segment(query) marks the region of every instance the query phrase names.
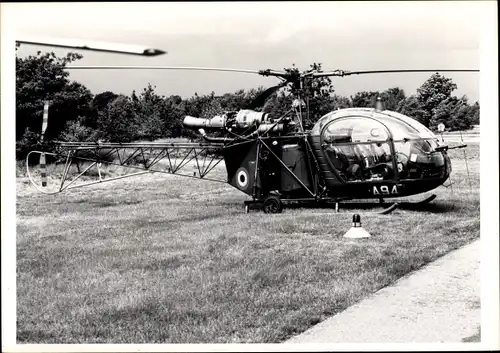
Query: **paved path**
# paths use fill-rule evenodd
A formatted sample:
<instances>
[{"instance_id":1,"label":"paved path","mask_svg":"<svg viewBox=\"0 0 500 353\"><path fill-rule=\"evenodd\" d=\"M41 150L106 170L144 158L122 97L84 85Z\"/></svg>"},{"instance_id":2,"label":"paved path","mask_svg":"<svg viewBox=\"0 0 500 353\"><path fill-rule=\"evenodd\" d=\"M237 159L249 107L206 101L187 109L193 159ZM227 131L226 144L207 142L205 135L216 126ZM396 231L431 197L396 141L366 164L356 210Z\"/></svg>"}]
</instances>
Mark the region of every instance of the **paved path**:
<instances>
[{"instance_id":1,"label":"paved path","mask_svg":"<svg viewBox=\"0 0 500 353\"><path fill-rule=\"evenodd\" d=\"M379 291L369 298L322 322L303 333L283 343L433 343L437 342L458 343L472 336L477 335L480 323L480 291L479 282L480 242L478 240L448 254L420 270L401 279L392 285Z\"/></svg>"}]
</instances>

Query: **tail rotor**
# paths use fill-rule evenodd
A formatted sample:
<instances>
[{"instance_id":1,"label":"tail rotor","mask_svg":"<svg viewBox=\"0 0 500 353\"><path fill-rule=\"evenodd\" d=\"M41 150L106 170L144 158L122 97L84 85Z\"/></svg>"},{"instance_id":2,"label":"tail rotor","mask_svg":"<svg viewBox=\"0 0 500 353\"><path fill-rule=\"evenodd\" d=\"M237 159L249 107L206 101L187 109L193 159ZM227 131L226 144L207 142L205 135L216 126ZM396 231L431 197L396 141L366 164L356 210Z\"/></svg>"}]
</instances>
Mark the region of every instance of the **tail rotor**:
<instances>
[{"instance_id":1,"label":"tail rotor","mask_svg":"<svg viewBox=\"0 0 500 353\"><path fill-rule=\"evenodd\" d=\"M40 160L39 162L41 174L42 187L46 187L47 185L47 176L46 157L45 153L42 152L40 155ZM43 118L41 134L41 142L43 142L45 133L48 123L48 119L49 101L45 101L44 105Z\"/></svg>"}]
</instances>

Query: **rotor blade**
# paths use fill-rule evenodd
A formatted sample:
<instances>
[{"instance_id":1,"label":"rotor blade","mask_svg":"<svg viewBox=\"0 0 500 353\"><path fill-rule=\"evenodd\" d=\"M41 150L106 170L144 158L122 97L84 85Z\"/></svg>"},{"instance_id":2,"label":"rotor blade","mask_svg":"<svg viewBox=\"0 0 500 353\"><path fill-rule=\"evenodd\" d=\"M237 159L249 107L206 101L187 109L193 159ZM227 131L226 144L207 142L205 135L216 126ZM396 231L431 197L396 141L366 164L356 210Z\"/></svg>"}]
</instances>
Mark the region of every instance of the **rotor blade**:
<instances>
[{"instance_id":1,"label":"rotor blade","mask_svg":"<svg viewBox=\"0 0 500 353\"><path fill-rule=\"evenodd\" d=\"M369 74L397 73L426 72L478 72L481 70L471 69L410 69L406 70L378 70L356 71L352 71L336 70L328 72L313 73L312 76L315 77L338 76L340 77L352 75Z\"/></svg>"},{"instance_id":2,"label":"rotor blade","mask_svg":"<svg viewBox=\"0 0 500 353\"><path fill-rule=\"evenodd\" d=\"M45 46L68 48L80 49L94 51L107 52L125 54L147 56L156 56L166 54L166 52L160 49L152 48L136 45L117 43L90 41L85 41L76 39L56 38L40 38L34 37L32 38L27 38L16 40L17 43Z\"/></svg>"},{"instance_id":3,"label":"rotor blade","mask_svg":"<svg viewBox=\"0 0 500 353\"><path fill-rule=\"evenodd\" d=\"M48 122L48 113L50 101L45 101L44 104L43 116L42 125L41 135L41 139L43 142L44 135L47 128Z\"/></svg>"},{"instance_id":4,"label":"rotor blade","mask_svg":"<svg viewBox=\"0 0 500 353\"><path fill-rule=\"evenodd\" d=\"M66 69L73 69L77 70L82 69L95 69L100 70L115 69L121 69L144 70L186 70L209 71L234 72L260 74L259 70L234 69L230 68L223 68L201 67L187 67L165 66L98 66L66 66Z\"/></svg>"},{"instance_id":5,"label":"rotor blade","mask_svg":"<svg viewBox=\"0 0 500 353\"><path fill-rule=\"evenodd\" d=\"M254 109L258 107L263 105L268 97L270 96L279 89L286 85L287 83L286 81L274 86L273 86L267 89L258 95L246 108L249 109Z\"/></svg>"}]
</instances>

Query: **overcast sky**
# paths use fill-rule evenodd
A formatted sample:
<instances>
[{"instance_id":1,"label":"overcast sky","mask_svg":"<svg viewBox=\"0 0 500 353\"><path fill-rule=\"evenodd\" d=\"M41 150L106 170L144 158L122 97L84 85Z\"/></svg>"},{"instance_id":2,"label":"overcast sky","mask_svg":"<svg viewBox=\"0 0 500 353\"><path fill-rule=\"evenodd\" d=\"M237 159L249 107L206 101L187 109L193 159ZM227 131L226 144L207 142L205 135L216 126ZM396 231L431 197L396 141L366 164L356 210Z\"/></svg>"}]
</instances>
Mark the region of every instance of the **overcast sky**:
<instances>
[{"instance_id":1,"label":"overcast sky","mask_svg":"<svg viewBox=\"0 0 500 353\"><path fill-rule=\"evenodd\" d=\"M256 69L281 69L295 65L306 69L312 62L321 62L325 69L361 70L380 69L480 69L481 17L485 15L485 3L479 1L413 2L406 1L378 2L363 2L219 3L210 2L200 3L32 3L8 4L9 16L14 19L16 35L36 35L118 42L156 47L168 51L167 55L151 58L135 57L82 51L84 58L77 65L158 65L203 66ZM238 89L272 85L277 79L234 73L151 71L73 71L71 77L87 86L95 94L106 90L129 95L133 89L140 91L149 83L155 85L159 94L178 94L184 97L197 94L233 92ZM412 94L432 73L400 74L370 75L334 78L336 93L348 96L362 90L382 90L397 86ZM466 94L472 101L479 100L479 73L444 73L458 84L456 95ZM22 56L50 48L24 45L18 55ZM67 51L53 50L61 54Z\"/></svg>"}]
</instances>

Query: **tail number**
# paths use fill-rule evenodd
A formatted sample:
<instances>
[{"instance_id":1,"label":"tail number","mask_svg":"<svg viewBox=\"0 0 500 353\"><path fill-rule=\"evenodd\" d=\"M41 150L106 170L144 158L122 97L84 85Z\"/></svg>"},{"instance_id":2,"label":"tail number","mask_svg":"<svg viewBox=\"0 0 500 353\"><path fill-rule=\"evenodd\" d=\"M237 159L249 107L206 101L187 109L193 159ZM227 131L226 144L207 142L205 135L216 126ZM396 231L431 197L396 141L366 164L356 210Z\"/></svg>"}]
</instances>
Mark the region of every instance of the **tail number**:
<instances>
[{"instance_id":1,"label":"tail number","mask_svg":"<svg viewBox=\"0 0 500 353\"><path fill-rule=\"evenodd\" d=\"M383 185L379 187L375 186L373 186L372 194L375 195L380 195L399 194L398 190L396 185L393 185L391 190L388 185Z\"/></svg>"}]
</instances>

